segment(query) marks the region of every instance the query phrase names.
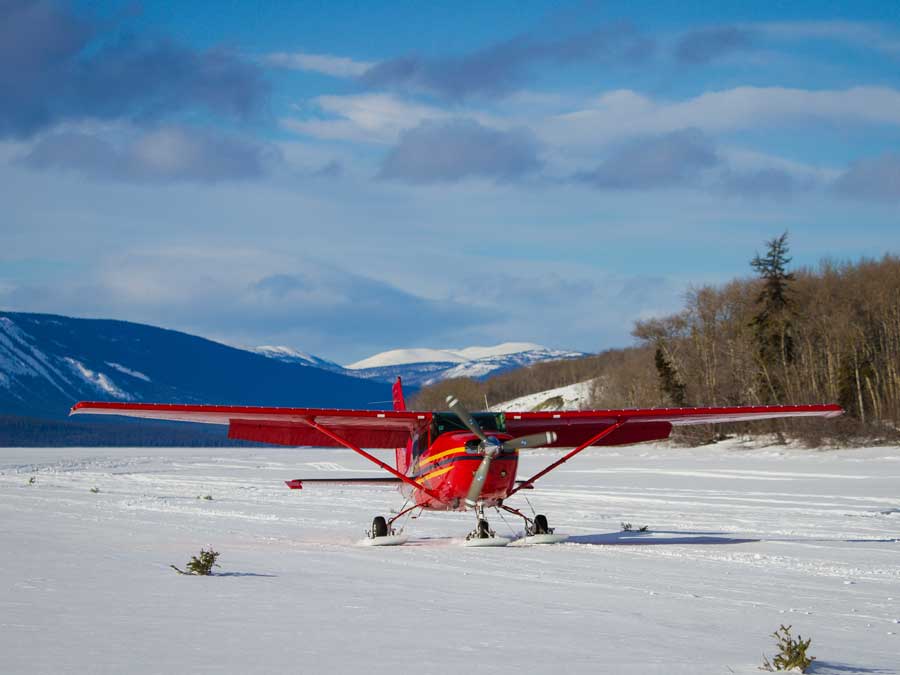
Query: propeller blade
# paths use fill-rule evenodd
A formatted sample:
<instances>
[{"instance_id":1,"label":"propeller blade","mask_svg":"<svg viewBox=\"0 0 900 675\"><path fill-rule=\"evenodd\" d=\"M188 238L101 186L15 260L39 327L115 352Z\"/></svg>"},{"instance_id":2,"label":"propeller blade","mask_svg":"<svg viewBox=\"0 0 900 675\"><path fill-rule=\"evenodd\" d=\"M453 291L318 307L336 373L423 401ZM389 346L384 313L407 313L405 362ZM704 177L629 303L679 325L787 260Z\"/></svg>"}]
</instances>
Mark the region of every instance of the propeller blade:
<instances>
[{"instance_id":1,"label":"propeller blade","mask_svg":"<svg viewBox=\"0 0 900 675\"><path fill-rule=\"evenodd\" d=\"M505 441L502 443L501 448L505 450L519 449L533 447L545 447L553 444L557 438L556 432L549 431L533 434Z\"/></svg>"},{"instance_id":2,"label":"propeller blade","mask_svg":"<svg viewBox=\"0 0 900 675\"><path fill-rule=\"evenodd\" d=\"M469 412L454 395L447 395L446 400L447 404L469 430L479 438L485 444L489 442L483 431Z\"/></svg>"},{"instance_id":3,"label":"propeller blade","mask_svg":"<svg viewBox=\"0 0 900 675\"><path fill-rule=\"evenodd\" d=\"M489 453L486 453L477 470L473 479L468 493L465 500L466 506L470 508L474 507L480 497L484 483L488 474L493 455Z\"/></svg>"}]
</instances>

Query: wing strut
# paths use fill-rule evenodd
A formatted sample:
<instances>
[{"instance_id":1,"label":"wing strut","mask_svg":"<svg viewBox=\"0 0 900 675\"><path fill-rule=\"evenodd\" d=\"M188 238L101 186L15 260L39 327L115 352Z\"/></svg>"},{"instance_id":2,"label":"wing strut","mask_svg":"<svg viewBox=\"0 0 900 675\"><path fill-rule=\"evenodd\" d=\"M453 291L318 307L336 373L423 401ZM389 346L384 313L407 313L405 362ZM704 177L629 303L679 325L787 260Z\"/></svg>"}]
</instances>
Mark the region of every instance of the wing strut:
<instances>
[{"instance_id":1,"label":"wing strut","mask_svg":"<svg viewBox=\"0 0 900 675\"><path fill-rule=\"evenodd\" d=\"M421 484L380 460L376 457L366 452L359 447L323 426L308 418L303 420L306 424L340 444L350 449L376 464L402 481L424 492L433 498L437 500L437 495Z\"/></svg>"},{"instance_id":2,"label":"wing strut","mask_svg":"<svg viewBox=\"0 0 900 675\"><path fill-rule=\"evenodd\" d=\"M507 497L522 489L533 489L533 482L551 471L588 447L622 427L629 420L625 419L620 419L612 425L590 438L558 460L545 468L527 480L519 482L509 493Z\"/></svg>"}]
</instances>

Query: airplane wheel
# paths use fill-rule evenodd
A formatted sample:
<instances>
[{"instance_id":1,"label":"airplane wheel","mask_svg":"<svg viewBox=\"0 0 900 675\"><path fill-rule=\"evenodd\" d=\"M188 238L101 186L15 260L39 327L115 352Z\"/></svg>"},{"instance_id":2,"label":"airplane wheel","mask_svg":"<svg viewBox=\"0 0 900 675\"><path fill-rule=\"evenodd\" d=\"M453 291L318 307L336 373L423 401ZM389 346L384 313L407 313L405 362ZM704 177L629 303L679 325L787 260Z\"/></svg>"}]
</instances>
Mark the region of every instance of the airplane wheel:
<instances>
[{"instance_id":1,"label":"airplane wheel","mask_svg":"<svg viewBox=\"0 0 900 675\"><path fill-rule=\"evenodd\" d=\"M380 516L374 518L372 525L372 538L387 536L388 532L387 524L385 518Z\"/></svg>"},{"instance_id":2,"label":"airplane wheel","mask_svg":"<svg viewBox=\"0 0 900 675\"><path fill-rule=\"evenodd\" d=\"M488 521L482 519L478 521L476 530L477 538L485 539L490 537L490 531Z\"/></svg>"},{"instance_id":3,"label":"airplane wheel","mask_svg":"<svg viewBox=\"0 0 900 675\"><path fill-rule=\"evenodd\" d=\"M534 534L549 534L550 532L546 516L542 514L537 514L534 519Z\"/></svg>"}]
</instances>

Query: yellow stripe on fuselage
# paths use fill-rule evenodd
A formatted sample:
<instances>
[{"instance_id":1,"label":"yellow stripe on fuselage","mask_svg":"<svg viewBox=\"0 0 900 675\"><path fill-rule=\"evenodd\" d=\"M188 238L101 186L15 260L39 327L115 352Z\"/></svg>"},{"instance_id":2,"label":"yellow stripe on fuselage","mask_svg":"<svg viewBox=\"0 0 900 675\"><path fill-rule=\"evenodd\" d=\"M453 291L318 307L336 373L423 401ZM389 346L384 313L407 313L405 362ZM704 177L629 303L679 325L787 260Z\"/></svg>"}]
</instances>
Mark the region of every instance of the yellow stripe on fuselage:
<instances>
[{"instance_id":1,"label":"yellow stripe on fuselage","mask_svg":"<svg viewBox=\"0 0 900 675\"><path fill-rule=\"evenodd\" d=\"M448 456L465 453L465 447L458 447L449 449L428 457L419 462L420 467L436 462Z\"/></svg>"},{"instance_id":2,"label":"yellow stripe on fuselage","mask_svg":"<svg viewBox=\"0 0 900 675\"><path fill-rule=\"evenodd\" d=\"M444 474L448 472L454 467L452 463L451 465L441 468L424 475L420 476L419 480L425 480L439 476Z\"/></svg>"}]
</instances>

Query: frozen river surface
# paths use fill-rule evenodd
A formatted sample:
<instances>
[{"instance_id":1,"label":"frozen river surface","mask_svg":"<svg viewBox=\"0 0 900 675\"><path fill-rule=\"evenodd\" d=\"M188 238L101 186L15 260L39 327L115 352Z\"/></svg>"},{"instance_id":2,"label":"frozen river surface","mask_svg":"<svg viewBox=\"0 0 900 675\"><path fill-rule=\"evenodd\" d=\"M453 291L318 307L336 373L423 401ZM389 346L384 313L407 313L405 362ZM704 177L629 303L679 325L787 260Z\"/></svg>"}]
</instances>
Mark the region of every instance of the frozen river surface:
<instances>
[{"instance_id":1,"label":"frozen river surface","mask_svg":"<svg viewBox=\"0 0 900 675\"><path fill-rule=\"evenodd\" d=\"M258 673L291 672L336 673L753 673L774 645L769 634L784 622L811 639L816 673L900 673L900 447L819 452L779 447L748 449L734 443L689 450L653 445L588 451L542 480L528 498L570 542L560 545L473 549L459 544L474 522L472 514L427 513L407 524L410 543L398 548L357 546L372 517L399 508L403 500L392 487L312 487L290 492L284 479L376 475L378 470L348 451L305 449L0 449L0 673ZM208 545L221 553L218 577L181 577L171 570ZM523 456L519 477L530 475L559 454L545 451ZM488 516L499 535L522 531L520 522ZM626 522L649 533L621 533ZM530 509L517 494L513 504Z\"/></svg>"}]
</instances>

